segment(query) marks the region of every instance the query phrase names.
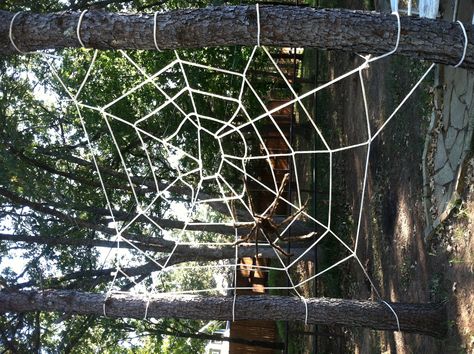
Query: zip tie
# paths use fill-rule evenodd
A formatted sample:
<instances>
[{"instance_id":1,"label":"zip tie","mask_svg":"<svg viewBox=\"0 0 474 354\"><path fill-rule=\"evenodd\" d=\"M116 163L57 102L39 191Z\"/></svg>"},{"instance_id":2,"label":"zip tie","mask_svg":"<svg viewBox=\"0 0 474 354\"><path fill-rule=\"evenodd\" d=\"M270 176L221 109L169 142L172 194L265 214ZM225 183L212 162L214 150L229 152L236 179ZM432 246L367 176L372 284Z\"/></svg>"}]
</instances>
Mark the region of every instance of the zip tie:
<instances>
[{"instance_id":1,"label":"zip tie","mask_svg":"<svg viewBox=\"0 0 474 354\"><path fill-rule=\"evenodd\" d=\"M383 303L387 306L388 306L390 310L391 310L394 315L396 319L398 329L399 333L401 331L400 326L399 319L397 315L392 306L387 303L386 301L382 300L382 304Z\"/></svg>"},{"instance_id":2,"label":"zip tie","mask_svg":"<svg viewBox=\"0 0 474 354\"><path fill-rule=\"evenodd\" d=\"M157 30L157 16L158 12L157 10L154 14L154 22L153 33L154 43L156 48L159 52L163 52L162 51L159 47L157 43L157 38L156 34Z\"/></svg>"},{"instance_id":3,"label":"zip tie","mask_svg":"<svg viewBox=\"0 0 474 354\"><path fill-rule=\"evenodd\" d=\"M464 61L466 54L467 50L468 40L467 34L464 26L462 22L458 20L457 23L460 25L464 35L464 45L463 54L461 60L453 67L455 68L459 67Z\"/></svg>"},{"instance_id":4,"label":"zip tie","mask_svg":"<svg viewBox=\"0 0 474 354\"><path fill-rule=\"evenodd\" d=\"M76 31L77 38L82 47L85 48L85 45L82 40L80 34L80 30L83 18L86 12L88 12L88 10L85 10L81 12L78 22L77 26Z\"/></svg>"},{"instance_id":5,"label":"zip tie","mask_svg":"<svg viewBox=\"0 0 474 354\"><path fill-rule=\"evenodd\" d=\"M257 46L260 47L260 31L261 33L260 24L260 18L259 3L256 3L256 7L257 21Z\"/></svg>"},{"instance_id":6,"label":"zip tie","mask_svg":"<svg viewBox=\"0 0 474 354\"><path fill-rule=\"evenodd\" d=\"M18 52L22 54L27 54L27 53L19 49L15 43L14 42L12 33L14 20L16 19L16 17L22 12L17 12L13 17L10 22L9 31L9 38L12 45L16 50Z\"/></svg>"}]
</instances>

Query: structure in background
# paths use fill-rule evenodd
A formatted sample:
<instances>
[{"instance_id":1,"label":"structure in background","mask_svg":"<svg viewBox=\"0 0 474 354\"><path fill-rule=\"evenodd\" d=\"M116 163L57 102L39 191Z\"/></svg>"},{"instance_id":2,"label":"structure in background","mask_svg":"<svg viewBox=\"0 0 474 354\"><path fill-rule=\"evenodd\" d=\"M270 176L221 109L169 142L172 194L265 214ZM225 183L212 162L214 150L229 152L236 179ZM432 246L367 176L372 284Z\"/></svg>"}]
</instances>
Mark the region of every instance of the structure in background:
<instances>
[{"instance_id":1,"label":"structure in background","mask_svg":"<svg viewBox=\"0 0 474 354\"><path fill-rule=\"evenodd\" d=\"M391 0L391 6L392 12L406 13L409 16L414 15L419 15L419 17L430 18L434 19L438 16L439 10L439 0L419 0L417 2L410 0L407 1Z\"/></svg>"}]
</instances>

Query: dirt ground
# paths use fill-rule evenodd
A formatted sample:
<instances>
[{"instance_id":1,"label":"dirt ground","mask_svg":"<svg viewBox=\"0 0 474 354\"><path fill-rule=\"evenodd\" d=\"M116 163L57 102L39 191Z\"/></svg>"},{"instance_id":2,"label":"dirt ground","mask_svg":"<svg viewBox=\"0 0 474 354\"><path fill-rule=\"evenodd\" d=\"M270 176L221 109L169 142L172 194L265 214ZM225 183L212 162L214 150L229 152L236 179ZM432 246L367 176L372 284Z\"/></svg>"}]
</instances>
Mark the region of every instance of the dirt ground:
<instances>
[{"instance_id":1,"label":"dirt ground","mask_svg":"<svg viewBox=\"0 0 474 354\"><path fill-rule=\"evenodd\" d=\"M426 223L423 208L423 183L421 167L423 147L433 105L433 76L430 76L408 101L371 145L367 190L357 250L357 255L381 296L385 301L410 302L446 302L448 317L448 334L446 338L437 338L412 334L346 329L333 330L331 339L320 338L320 352L327 353L351 352L360 353L474 353L474 157L472 152L465 162L464 173L461 179L461 191L457 206L438 228L428 243L423 236ZM428 64L397 57L392 57L375 63L363 74L367 92L372 132L376 131L385 121L396 106L427 68ZM351 78L331 88L332 101L330 119L335 129L339 129L339 142L341 146L363 141L368 137L359 78ZM337 170L344 182L351 221L358 220L362 178L364 174L366 148L350 151L342 158ZM343 297L350 298L379 300L377 294L357 262L344 263ZM329 80L356 66L361 60L353 54L328 53ZM445 16L450 16L448 9L450 2L443 3ZM352 239L356 242L353 228ZM345 344L341 350L341 340Z\"/></svg>"},{"instance_id":2,"label":"dirt ground","mask_svg":"<svg viewBox=\"0 0 474 354\"><path fill-rule=\"evenodd\" d=\"M424 141L430 113L429 103L432 81L431 77L415 94L374 142L371 149L367 196L357 254L384 300L403 302L446 302L448 315L448 336L442 339L410 334L363 330L350 332L348 343L353 343L352 351L360 353L474 353L474 247L472 234L474 221L474 157L468 158L459 205L436 231L435 235L429 243L424 242L423 182L420 168ZM374 63L366 74L368 96L371 100L369 107L374 130L381 126L391 111L413 84L415 78L420 76L426 65L401 58L391 58L381 63ZM360 104L361 92L357 87L358 83L349 81L338 88L345 99L343 107L336 108L335 115L343 125L345 141L350 144L365 139L366 129L362 120L355 118L363 116L363 108ZM364 169L365 151L357 151L345 161L347 196L351 204L353 219L357 218L360 201L360 184ZM353 286L348 288L347 296L357 298L378 298L363 274L354 263L350 265L347 282ZM341 69L355 64L356 58L350 55L338 55L331 58L333 67Z\"/></svg>"},{"instance_id":3,"label":"dirt ground","mask_svg":"<svg viewBox=\"0 0 474 354\"><path fill-rule=\"evenodd\" d=\"M436 231L429 243L424 243L423 230L426 224L422 208L423 187L420 167L422 148L421 143L426 133L428 112L421 105L426 98L420 90L376 143L374 153L371 157L370 184L368 199L371 203L365 218L364 228L368 237L363 239L360 257L366 259L367 271L376 278L384 296L392 301L413 302L446 302L448 315L448 336L443 339L396 333L376 333L364 330L356 340L356 351L363 353L371 352L410 353L430 352L435 353L474 353L474 246L473 242L474 206L474 156L465 160L465 173L460 182L462 186L458 206ZM370 88L372 97L385 97L385 107L374 104L376 125L384 120L391 98L398 96L398 91L405 91L411 83L411 70L420 64L403 61L405 70L400 70L400 58L393 58L388 65L376 69L376 78ZM450 16L448 2L444 2L445 16ZM361 169L360 165L356 159L349 165ZM425 86L425 92L431 92L430 88ZM430 78L427 83L433 83Z\"/></svg>"},{"instance_id":4,"label":"dirt ground","mask_svg":"<svg viewBox=\"0 0 474 354\"><path fill-rule=\"evenodd\" d=\"M465 187L459 208L436 230L436 235L429 244L425 244L423 232L425 225L422 201L423 184L420 167L423 140L427 125L427 117L420 104L423 100L422 94L417 94L374 143L371 154L368 191L367 196L368 205L364 212L358 257L363 260L367 272L374 281L384 299L401 302L447 302L449 331L447 339L438 339L425 336L364 330L354 334L354 352L367 353L385 352L396 353L472 353L474 336L472 320L473 286L473 260L472 225L474 220L473 197L473 170L472 165L465 176ZM369 74L372 78L369 92L373 91L370 97L384 96L393 97L397 90L405 91L411 80L409 72L397 70L397 85L393 86L390 78L399 59L393 59L389 65L373 69L377 71ZM358 181L363 171L362 156L355 155L346 165L348 171L356 170L355 179L347 179L349 197L353 202L353 214L358 212L359 196ZM368 287L363 274L351 267L354 282L365 285L353 288L350 295L360 298L368 297L378 299L373 289ZM375 126L379 125L385 120L391 99L384 99L383 106L373 105ZM364 134L358 127L347 122L351 134Z\"/></svg>"}]
</instances>

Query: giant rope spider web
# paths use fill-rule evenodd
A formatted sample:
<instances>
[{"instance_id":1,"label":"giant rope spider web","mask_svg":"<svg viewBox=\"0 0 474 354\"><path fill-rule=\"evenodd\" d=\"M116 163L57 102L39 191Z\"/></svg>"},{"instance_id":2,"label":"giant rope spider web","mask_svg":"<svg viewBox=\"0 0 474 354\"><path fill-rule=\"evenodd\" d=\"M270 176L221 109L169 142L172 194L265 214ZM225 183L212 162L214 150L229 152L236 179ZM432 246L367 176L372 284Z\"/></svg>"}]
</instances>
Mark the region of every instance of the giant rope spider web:
<instances>
[{"instance_id":1,"label":"giant rope spider web","mask_svg":"<svg viewBox=\"0 0 474 354\"><path fill-rule=\"evenodd\" d=\"M44 59L50 66L51 71L69 97L68 101L75 109L90 149L88 155L94 163L110 216L110 225L114 228L117 245L114 278L109 287L108 293L120 291L117 285L120 278L127 278L140 294L167 293L172 294L229 292L237 289L231 278L224 287L193 289L162 285L167 274L176 270L197 273L203 269L224 270L235 279L239 261L239 247L249 241L263 247L270 245L280 266L255 266L256 268L281 272L287 278L290 285L285 287L305 301L298 288L353 258L359 266L381 300L381 297L357 255L371 144L391 120L432 69L432 64L376 132L371 130L363 73L371 63L394 53L396 49L380 57L360 56L360 65L328 82L299 95L293 88L273 58L268 48L257 46L249 50L248 56L240 70L214 67L182 58L183 54L175 52L169 63L150 74L125 51L120 51L120 59L136 76L109 102L88 102L82 100L82 91L94 86L95 66L100 55L96 50L91 56L88 68L77 89L70 88L66 80L62 78L56 61L45 54ZM303 102L307 98L349 77L358 77L364 102L367 138L347 146L331 147ZM365 162L355 240L353 246L333 231L331 222L332 208L333 159L336 154L365 147ZM307 201L299 185L303 179L297 168L299 157L311 158L317 154L327 156L329 174L327 220L319 220L307 209ZM99 119L103 125L120 165L113 167L126 175L129 187L130 208L126 211L116 209L119 204L115 199L126 198L105 188L104 174L99 167L100 149L90 139L88 125L94 119ZM249 79L249 69L259 55L265 57L285 84L292 97L276 107L267 108L262 95ZM347 255L328 267L303 280L294 280L289 271L318 245L328 238L334 238ZM299 148L289 141L274 116L281 110L295 104L323 148L317 149ZM219 262L210 265L197 262L182 265L176 260L180 247L234 246L235 253L233 262ZM141 224L150 235L172 245L168 254L158 256L141 251L130 239L136 224ZM139 97L145 87L156 92L147 113L137 117L120 117L120 106ZM283 257L290 255L277 243L290 237L292 228L303 228L302 236L310 240L305 250L288 261ZM127 262L154 263L156 272L147 286L127 274ZM271 153L260 130L264 122L276 129L288 148L286 153ZM143 151L143 159L133 166L134 159L125 154L118 126L137 138ZM265 210L256 212L247 188L249 182L274 198ZM192 82L195 77L208 78L213 75L225 75L232 87L222 88L220 92L207 90L204 82ZM291 171L281 179L270 162L277 157L284 157L291 161ZM205 104L225 107L223 116L213 116L201 109ZM295 184L295 192L291 200L282 191L290 174ZM160 166L167 166L166 181L162 181L155 157L168 159ZM257 166L263 162L269 173L269 183L261 181ZM275 221L275 211L278 205L284 205L288 210L288 214ZM146 194L139 190L137 180L146 178L150 181ZM275 235L264 234L267 243L259 241L258 233L271 230ZM152 212L158 204L160 212L160 219ZM211 157L203 144L211 144ZM131 249L121 249L123 243L129 244ZM249 135L257 142L251 145ZM207 230L205 240L199 238ZM163 126L163 117L170 119ZM307 232L317 227L319 232ZM152 126L161 126L159 132ZM219 232L228 235L219 238ZM178 202L184 194L186 200Z\"/></svg>"}]
</instances>

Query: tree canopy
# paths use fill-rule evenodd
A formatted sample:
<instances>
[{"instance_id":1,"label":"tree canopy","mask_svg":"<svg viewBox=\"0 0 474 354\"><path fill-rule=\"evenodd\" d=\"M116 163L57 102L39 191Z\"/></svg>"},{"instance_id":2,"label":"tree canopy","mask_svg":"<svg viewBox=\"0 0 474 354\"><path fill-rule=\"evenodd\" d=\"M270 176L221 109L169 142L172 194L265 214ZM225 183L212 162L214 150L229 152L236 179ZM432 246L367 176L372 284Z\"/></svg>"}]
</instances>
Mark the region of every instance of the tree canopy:
<instances>
[{"instance_id":1,"label":"tree canopy","mask_svg":"<svg viewBox=\"0 0 474 354\"><path fill-rule=\"evenodd\" d=\"M2 57L0 65L0 121L2 125L0 136L1 151L0 161L1 277L3 290L40 289L51 288L103 292L114 277L116 269L111 259L103 260L118 244L110 239L116 232L110 226L111 220L77 112L72 104L67 103L68 96L44 60L39 57ZM205 325L203 321L165 319L158 321L141 321L65 315L37 312L30 314L4 314L0 321L1 348L15 352L31 352L59 350L66 352L115 351L127 348L132 352L200 352L206 342L200 337L188 338ZM125 222L135 215L125 211L133 209L131 182L143 203L149 203L155 190L155 182L136 134L126 125L111 126L135 175L130 182L101 117L92 110L83 110L83 119L87 125L90 141L100 154L97 161L114 206L123 213L116 214L116 222ZM81 93L83 101L96 106L110 102L116 93L125 91L143 78L119 52L102 52L97 59L94 74ZM142 220L126 232L132 244L126 244L139 260L123 269L131 278L118 274L118 285L125 291L135 286L133 282L146 284L158 269L155 263L145 261L135 247L159 260L171 252L175 243L164 239L161 233L147 227L148 220ZM52 60L68 86L77 88L83 79L92 56L90 52L64 49ZM112 107L111 112L122 117L139 117L163 100L152 87L147 87ZM235 258L234 248L204 247L181 247L171 261L175 263L194 261L206 262ZM249 53L245 48L229 48L218 54L203 50L180 54L188 59L212 62L233 60L228 65L242 65L239 61ZM143 51L129 54L148 72L154 72L162 64L174 56L172 52ZM4 3L2 8L11 10L52 11L64 10L57 1L47 2ZM168 118L177 112L168 111L158 116L144 128L155 134L174 128L180 121ZM157 149L154 158L160 188L169 181L172 170L164 153ZM182 222L162 216L170 206L156 203L148 216L168 228L182 228ZM178 282L183 287L197 287L196 282L213 282L212 273L202 274L200 279L177 272L169 275L171 284ZM182 79L172 69L160 78L160 86L175 92ZM190 199L189 191L180 185L170 189L171 199L187 204ZM209 114L222 114L225 107L203 100L197 104ZM202 72L194 72L212 89L224 84ZM109 2L109 10L131 10L129 2ZM88 2L71 2L65 9L88 9ZM154 8L184 6L178 1L169 1ZM133 2L135 8L153 8L151 3ZM210 164L213 157L209 149L204 151ZM210 210L218 216L219 204ZM182 133L183 142L189 133L185 128ZM247 254L254 254L254 248L248 247ZM187 149L194 149L195 145L188 144Z\"/></svg>"}]
</instances>

